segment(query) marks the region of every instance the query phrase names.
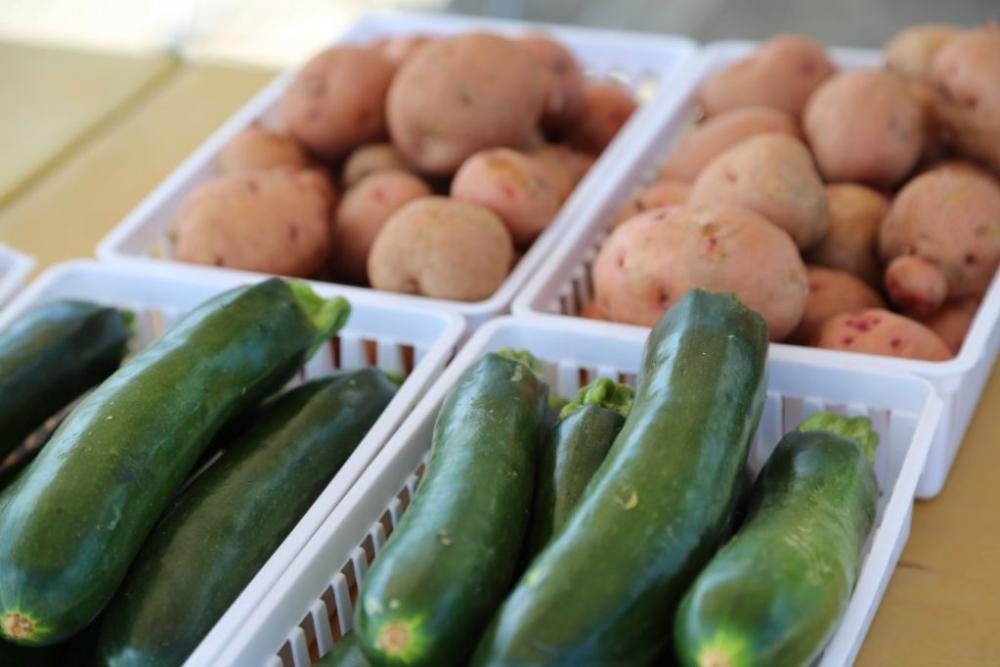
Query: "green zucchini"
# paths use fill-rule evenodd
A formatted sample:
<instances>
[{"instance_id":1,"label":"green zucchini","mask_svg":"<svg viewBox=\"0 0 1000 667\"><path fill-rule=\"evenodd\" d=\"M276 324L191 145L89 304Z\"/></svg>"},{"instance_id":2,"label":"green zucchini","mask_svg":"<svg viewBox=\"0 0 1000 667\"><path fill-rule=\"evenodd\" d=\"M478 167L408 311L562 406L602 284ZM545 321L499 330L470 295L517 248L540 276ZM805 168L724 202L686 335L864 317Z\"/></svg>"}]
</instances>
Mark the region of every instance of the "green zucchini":
<instances>
[{"instance_id":1,"label":"green zucchini","mask_svg":"<svg viewBox=\"0 0 1000 667\"><path fill-rule=\"evenodd\" d=\"M810 664L828 641L846 607L859 572L861 550L873 524L878 491L871 461L878 438L865 417L854 419L819 413L780 441L754 486L747 522L706 567L686 595L675 620L676 648L682 665L694 667L790 667Z\"/></svg>"},{"instance_id":2,"label":"green zucchini","mask_svg":"<svg viewBox=\"0 0 1000 667\"><path fill-rule=\"evenodd\" d=\"M366 369L308 383L266 404L243 437L226 447L222 458L199 477L149 539L103 619L99 642L100 665L162 667L181 665L284 540L371 428L394 395L397 385L378 369Z\"/></svg>"},{"instance_id":3,"label":"green zucchini","mask_svg":"<svg viewBox=\"0 0 1000 667\"><path fill-rule=\"evenodd\" d=\"M390 665L422 665L440 667L457 664L467 657L481 632L512 583L530 516L537 452L546 413L547 384L531 366L536 363L525 353L488 354L465 371L444 402L434 427L432 455L412 503L363 582L356 618L357 639L368 660L379 667Z\"/></svg>"},{"instance_id":4,"label":"green zucchini","mask_svg":"<svg viewBox=\"0 0 1000 667\"><path fill-rule=\"evenodd\" d=\"M313 667L370 667L370 663L366 659L357 642L357 632L351 632L341 638L330 652L316 663Z\"/></svg>"},{"instance_id":5,"label":"green zucchini","mask_svg":"<svg viewBox=\"0 0 1000 667\"><path fill-rule=\"evenodd\" d=\"M109 602L133 560L171 498L220 427L234 415L250 407L288 381L311 353L343 323L350 309L342 298L324 301L305 286L273 279L225 292L195 309L143 352L139 353L81 402L64 421L36 459L5 492L0 523L0 633L15 643L34 645L57 643L83 629Z\"/></svg>"},{"instance_id":6,"label":"green zucchini","mask_svg":"<svg viewBox=\"0 0 1000 667\"><path fill-rule=\"evenodd\" d=\"M101 382L117 369L126 352L129 335L129 316L117 309L79 301L58 301L43 305L27 313L0 335L0 462L46 421L86 391Z\"/></svg>"},{"instance_id":7,"label":"green zucchini","mask_svg":"<svg viewBox=\"0 0 1000 667\"><path fill-rule=\"evenodd\" d=\"M530 558L538 553L565 522L595 472L601 464L620 430L631 407L633 393L631 389L602 377L581 390L575 398L562 409L559 422L551 429L542 449L538 467L533 513L524 554Z\"/></svg>"},{"instance_id":8,"label":"green zucchini","mask_svg":"<svg viewBox=\"0 0 1000 667\"><path fill-rule=\"evenodd\" d=\"M499 612L476 651L472 665L645 665L666 647L670 634L663 631L663 620L670 617L687 586L714 551L733 506L734 495L763 406L768 329L763 319L732 296L691 290L665 314L647 339L634 404L623 428L566 524L531 564Z\"/></svg>"}]
</instances>

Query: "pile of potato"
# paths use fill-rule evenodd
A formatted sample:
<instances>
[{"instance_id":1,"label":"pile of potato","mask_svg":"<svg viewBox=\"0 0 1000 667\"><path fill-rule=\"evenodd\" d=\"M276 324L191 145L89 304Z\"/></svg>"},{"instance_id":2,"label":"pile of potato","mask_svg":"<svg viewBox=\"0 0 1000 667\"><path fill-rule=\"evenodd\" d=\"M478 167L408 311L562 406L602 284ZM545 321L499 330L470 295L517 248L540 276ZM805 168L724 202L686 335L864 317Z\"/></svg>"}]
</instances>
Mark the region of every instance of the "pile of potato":
<instances>
[{"instance_id":1,"label":"pile of potato","mask_svg":"<svg viewBox=\"0 0 1000 667\"><path fill-rule=\"evenodd\" d=\"M800 36L780 35L765 43L749 57L707 77L697 94L702 120L676 142L659 171L658 180L636 194L620 211L593 267L594 298L581 315L649 326L691 287L731 291L768 320L772 340L835 349L928 360L944 360L956 355L1000 260L1000 27L993 25L972 29L932 25L908 28L885 45L885 68L838 72L822 44Z\"/></svg>"},{"instance_id":2,"label":"pile of potato","mask_svg":"<svg viewBox=\"0 0 1000 667\"><path fill-rule=\"evenodd\" d=\"M318 277L385 290L463 301L485 300L501 285L521 254L551 222L567 197L636 108L629 90L609 81L588 81L572 53L551 37L537 32L515 40L484 32L447 37L413 36L385 39L366 46L335 46L315 56L301 68L282 96L280 108L283 130L256 124L237 135L218 153L218 175L195 190L181 206L173 228L176 258L183 261L301 277Z\"/></svg>"}]
</instances>

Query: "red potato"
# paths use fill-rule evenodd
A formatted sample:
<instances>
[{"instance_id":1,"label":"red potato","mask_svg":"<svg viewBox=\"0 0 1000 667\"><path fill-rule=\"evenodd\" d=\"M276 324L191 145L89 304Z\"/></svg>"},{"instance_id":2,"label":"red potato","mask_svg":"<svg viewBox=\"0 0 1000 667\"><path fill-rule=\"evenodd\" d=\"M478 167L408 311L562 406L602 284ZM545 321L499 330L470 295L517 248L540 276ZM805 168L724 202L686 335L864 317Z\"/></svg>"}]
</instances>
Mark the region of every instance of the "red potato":
<instances>
[{"instance_id":1,"label":"red potato","mask_svg":"<svg viewBox=\"0 0 1000 667\"><path fill-rule=\"evenodd\" d=\"M425 197L411 202L393 214L377 237L368 258L368 271L372 286L378 289L460 301L480 301L493 294L509 273L514 257L514 247L507 228L496 214L482 207L444 197Z\"/></svg>"},{"instance_id":2,"label":"red potato","mask_svg":"<svg viewBox=\"0 0 1000 667\"><path fill-rule=\"evenodd\" d=\"M662 180L655 182L641 190L628 200L615 217L614 225L616 226L637 215L651 209L685 204L689 198L691 186L686 183L676 181Z\"/></svg>"},{"instance_id":3,"label":"red potato","mask_svg":"<svg viewBox=\"0 0 1000 667\"><path fill-rule=\"evenodd\" d=\"M822 82L836 71L822 44L800 35L778 35L762 44L751 56L713 74L704 82L698 92L699 103L707 116L713 116L736 108L752 106L766 106L784 111L795 117L799 117L809 97Z\"/></svg>"},{"instance_id":4,"label":"red potato","mask_svg":"<svg viewBox=\"0 0 1000 667\"><path fill-rule=\"evenodd\" d=\"M789 342L805 345L812 345L818 340L822 326L829 319L837 315L859 311L868 308L884 308L885 304L879 295L867 285L852 274L839 270L813 266L806 266L809 292L802 318L794 332L788 338Z\"/></svg>"},{"instance_id":5,"label":"red potato","mask_svg":"<svg viewBox=\"0 0 1000 667\"><path fill-rule=\"evenodd\" d=\"M635 217L614 229L601 248L593 268L596 302L601 316L612 321L649 326L654 325L666 310L692 288L735 293L742 302L762 315L769 324L771 340L782 340L797 326L804 310L808 289L805 268L790 237L758 214L732 206L685 206L652 210Z\"/></svg>"},{"instance_id":6,"label":"red potato","mask_svg":"<svg viewBox=\"0 0 1000 667\"><path fill-rule=\"evenodd\" d=\"M880 254L887 263L903 255L916 255L937 268L947 283L947 298L978 297L985 293L1000 263L1000 188L994 180L957 170L937 169L926 173L910 181L897 195L880 229Z\"/></svg>"},{"instance_id":7,"label":"red potato","mask_svg":"<svg viewBox=\"0 0 1000 667\"><path fill-rule=\"evenodd\" d=\"M400 68L389 91L387 111L390 131L395 144L409 162L424 172L435 175L451 175L468 157L481 150L494 147L520 148L535 139L538 125L544 111L549 91L549 79L528 51L514 41L490 34L470 34L435 40L418 51Z\"/></svg>"},{"instance_id":8,"label":"red potato","mask_svg":"<svg viewBox=\"0 0 1000 667\"><path fill-rule=\"evenodd\" d=\"M788 113L770 107L750 106L723 112L707 119L677 141L660 168L660 174L663 179L693 182L704 167L720 154L746 139L756 135L768 133L782 133L797 138L801 138L796 119Z\"/></svg>"},{"instance_id":9,"label":"red potato","mask_svg":"<svg viewBox=\"0 0 1000 667\"><path fill-rule=\"evenodd\" d=\"M891 262L886 269L884 281L886 291L891 301L901 312L913 317L925 316L937 311L945 301L948 291L947 280L936 264L916 255L902 255Z\"/></svg>"},{"instance_id":10,"label":"red potato","mask_svg":"<svg viewBox=\"0 0 1000 667\"><path fill-rule=\"evenodd\" d=\"M332 228L332 263L334 275L341 280L356 284L368 283L367 268L367 258L376 237L392 214L409 202L432 194L430 188L419 178L404 171L390 170L373 173L346 191L336 212Z\"/></svg>"},{"instance_id":11,"label":"red potato","mask_svg":"<svg viewBox=\"0 0 1000 667\"><path fill-rule=\"evenodd\" d=\"M220 150L218 157L218 164L222 172L231 174L262 170L283 166L301 169L309 166L309 159L305 151L292 137L269 130L258 123L254 123L231 138Z\"/></svg>"},{"instance_id":12,"label":"red potato","mask_svg":"<svg viewBox=\"0 0 1000 667\"><path fill-rule=\"evenodd\" d=\"M909 27L896 34L883 48L887 68L903 76L920 80L927 80L934 56L946 42L961 33L961 29L956 26L944 24L922 24Z\"/></svg>"},{"instance_id":13,"label":"red potato","mask_svg":"<svg viewBox=\"0 0 1000 667\"><path fill-rule=\"evenodd\" d=\"M397 68L409 59L415 53L433 40L431 36L417 34L392 37L379 40L374 44L384 58Z\"/></svg>"},{"instance_id":14,"label":"red potato","mask_svg":"<svg viewBox=\"0 0 1000 667\"><path fill-rule=\"evenodd\" d=\"M316 55L301 68L282 96L280 103L281 115L290 133L308 149L327 159L334 160L341 158L357 146L377 139L386 133L386 124L384 111L387 92L395 69L374 49L351 46L338 46L326 50Z\"/></svg>"},{"instance_id":15,"label":"red potato","mask_svg":"<svg viewBox=\"0 0 1000 667\"><path fill-rule=\"evenodd\" d=\"M583 178L592 166L595 160L590 154L574 150L566 146L555 144L544 144L529 151L528 155L545 163L565 176L568 190L572 190Z\"/></svg>"},{"instance_id":16,"label":"red potato","mask_svg":"<svg viewBox=\"0 0 1000 667\"><path fill-rule=\"evenodd\" d=\"M636 103L629 91L619 84L610 81L588 84L584 90L584 101L582 117L571 129L568 136L569 143L573 148L594 155L598 155L603 152L626 123L637 108Z\"/></svg>"},{"instance_id":17,"label":"red potato","mask_svg":"<svg viewBox=\"0 0 1000 667\"><path fill-rule=\"evenodd\" d=\"M592 300L584 306L576 316L587 319L602 321L605 319L602 315L598 306L597 302Z\"/></svg>"},{"instance_id":18,"label":"red potato","mask_svg":"<svg viewBox=\"0 0 1000 667\"><path fill-rule=\"evenodd\" d=\"M380 171L395 170L409 171L409 167L401 153L390 143L376 143L359 147L350 154L343 167L341 179L345 187L352 187L367 176Z\"/></svg>"},{"instance_id":19,"label":"red potato","mask_svg":"<svg viewBox=\"0 0 1000 667\"><path fill-rule=\"evenodd\" d=\"M582 116L584 109L584 92L586 81L583 71L572 53L563 45L545 33L536 33L520 38L520 42L549 73L551 82L542 122L543 129L556 136L564 136L567 130Z\"/></svg>"},{"instance_id":20,"label":"red potato","mask_svg":"<svg viewBox=\"0 0 1000 667\"><path fill-rule=\"evenodd\" d=\"M174 226L176 258L181 261L298 277L311 277L324 266L330 251L329 213L334 197L332 189L323 174L309 170L301 171L285 168L275 168L265 171L220 176L202 185L189 195L180 208Z\"/></svg>"},{"instance_id":21,"label":"red potato","mask_svg":"<svg viewBox=\"0 0 1000 667\"><path fill-rule=\"evenodd\" d=\"M930 82L935 91L935 109L939 120L949 133L953 145L966 156L982 161L1000 174L1000 82L1000 26L991 24L981 28L964 32L950 40L936 53L931 67Z\"/></svg>"},{"instance_id":22,"label":"red potato","mask_svg":"<svg viewBox=\"0 0 1000 667\"><path fill-rule=\"evenodd\" d=\"M836 316L826 321L822 328L816 346L821 348L931 361L942 361L951 358L953 354L941 339L933 331L916 321L889 311L875 308Z\"/></svg>"},{"instance_id":23,"label":"red potato","mask_svg":"<svg viewBox=\"0 0 1000 667\"><path fill-rule=\"evenodd\" d=\"M899 182L913 170L923 150L926 131L926 118L921 106L898 75L880 70L853 70L833 76L821 86L809 100L803 116L803 127L821 173L829 181L861 182L878 187L889 187Z\"/></svg>"},{"instance_id":24,"label":"red potato","mask_svg":"<svg viewBox=\"0 0 1000 667\"><path fill-rule=\"evenodd\" d=\"M984 179L988 182L1000 187L1000 180L991 172L973 163L956 159L951 160L943 160L929 165L922 173L941 172L946 172L963 174Z\"/></svg>"},{"instance_id":25,"label":"red potato","mask_svg":"<svg viewBox=\"0 0 1000 667\"><path fill-rule=\"evenodd\" d=\"M720 154L700 173L691 191L689 200L692 205L730 204L753 210L788 233L800 249L807 249L819 243L828 231L829 219L825 191L808 150L798 139L782 134L773 133L753 136Z\"/></svg>"},{"instance_id":26,"label":"red potato","mask_svg":"<svg viewBox=\"0 0 1000 667\"><path fill-rule=\"evenodd\" d=\"M954 354L958 354L975 317L979 305L978 300L970 298L947 302L934 313L918 320L924 325L936 333Z\"/></svg>"},{"instance_id":27,"label":"red potato","mask_svg":"<svg viewBox=\"0 0 1000 667\"><path fill-rule=\"evenodd\" d=\"M516 245L523 248L529 245L554 219L568 193L564 174L555 170L546 163L510 149L498 148L479 152L468 159L461 167L452 181L451 190L452 198L482 206L496 212L507 226Z\"/></svg>"},{"instance_id":28,"label":"red potato","mask_svg":"<svg viewBox=\"0 0 1000 667\"><path fill-rule=\"evenodd\" d=\"M830 222L827 233L819 243L803 255L807 263L847 271L876 288L881 284L882 270L878 253L878 239L880 226L889 209L889 203L885 196L877 191L859 184L845 183L826 186L826 190Z\"/></svg>"}]
</instances>

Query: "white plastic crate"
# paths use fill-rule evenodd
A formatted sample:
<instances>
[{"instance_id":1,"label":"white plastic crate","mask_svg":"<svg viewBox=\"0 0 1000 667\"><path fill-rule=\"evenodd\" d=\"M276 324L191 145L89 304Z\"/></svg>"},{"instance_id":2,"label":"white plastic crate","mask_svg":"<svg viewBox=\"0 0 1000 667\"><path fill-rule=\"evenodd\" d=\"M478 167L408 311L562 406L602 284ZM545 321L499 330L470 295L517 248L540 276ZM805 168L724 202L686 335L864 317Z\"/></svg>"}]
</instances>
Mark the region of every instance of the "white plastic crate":
<instances>
[{"instance_id":1,"label":"white plastic crate","mask_svg":"<svg viewBox=\"0 0 1000 667\"><path fill-rule=\"evenodd\" d=\"M34 266L34 260L26 255L16 251L0 242L0 305L6 303L24 283Z\"/></svg>"},{"instance_id":2,"label":"white plastic crate","mask_svg":"<svg viewBox=\"0 0 1000 667\"><path fill-rule=\"evenodd\" d=\"M523 315L574 315L592 299L592 266L602 243L607 236L615 214L625 201L650 180L678 136L691 125L695 112L695 94L700 83L711 73L749 54L758 45L751 42L719 42L707 46L682 81L673 88L675 95L662 115L647 119L651 126L645 134L651 140L634 148L634 154L621 170L611 174L600 192L591 191L590 205L581 209L577 224L551 253L550 260L533 276L513 303L513 313ZM874 371L914 373L931 381L944 402L945 408L940 426L917 492L918 497L931 498L940 493L1000 348L1000 287L995 279L980 307L959 355L947 361L930 362L778 344L772 345L773 357L793 361L817 361L853 365ZM882 57L879 51L832 48L833 59L841 68L882 67ZM608 324L612 329L621 331L639 328L628 325Z\"/></svg>"},{"instance_id":3,"label":"white plastic crate","mask_svg":"<svg viewBox=\"0 0 1000 667\"><path fill-rule=\"evenodd\" d=\"M449 361L465 328L461 316L415 308L409 304L393 305L363 297L350 296L352 311L348 322L331 343L322 347L299 375L298 382L340 371L374 366L406 375L406 381L345 464L208 636L207 642L225 644L358 478ZM179 316L222 290L257 280L221 275L209 279L160 275L142 271L134 267L111 267L90 262L76 262L61 265L46 272L0 313L0 331L29 310L45 302L64 299L82 299L129 309L136 314L135 334L129 348L141 349L171 325ZM342 293L328 285L317 291L328 297ZM193 660L191 664L208 665L212 662Z\"/></svg>"},{"instance_id":4,"label":"white plastic crate","mask_svg":"<svg viewBox=\"0 0 1000 667\"><path fill-rule=\"evenodd\" d=\"M465 316L472 328L507 310L513 298L558 239L576 222L587 190L616 170L635 141L634 133L646 125L641 119L657 113L658 103L695 53L695 43L685 38L635 34L490 19L429 14L390 12L370 14L353 26L338 41L344 43L368 43L377 38L418 33L451 34L483 29L513 36L537 29L545 29L569 46L590 76L612 77L630 87L644 103L569 198L552 224L532 245L497 291L484 301L469 303L412 296L404 297L426 307L441 307L456 310ZM277 102L294 72L282 73L214 134L98 245L97 254L101 260L169 262L184 272L225 271L232 274L241 272L173 261L172 246L168 234L178 208L187 194L217 172L215 157L223 143L255 120L270 125L278 124Z\"/></svg>"},{"instance_id":5,"label":"white plastic crate","mask_svg":"<svg viewBox=\"0 0 1000 667\"><path fill-rule=\"evenodd\" d=\"M552 390L567 398L598 375L634 384L647 332L635 329L611 336L597 328L582 328L566 320L499 318L478 330L302 552L227 645L214 645L201 656L217 667L264 665L271 667L310 667L313 655L327 653L337 638L351 629L358 584L411 500L431 442L432 429L441 404L463 371L486 353L505 348L526 349L542 361ZM798 426L807 417L820 409L870 417L881 438L874 463L881 493L875 526L868 542L860 577L843 620L818 664L827 667L849 664L858 651L909 534L914 492L943 408L929 383L917 377L788 362L769 359L767 401L750 459L758 467L784 433Z\"/></svg>"}]
</instances>

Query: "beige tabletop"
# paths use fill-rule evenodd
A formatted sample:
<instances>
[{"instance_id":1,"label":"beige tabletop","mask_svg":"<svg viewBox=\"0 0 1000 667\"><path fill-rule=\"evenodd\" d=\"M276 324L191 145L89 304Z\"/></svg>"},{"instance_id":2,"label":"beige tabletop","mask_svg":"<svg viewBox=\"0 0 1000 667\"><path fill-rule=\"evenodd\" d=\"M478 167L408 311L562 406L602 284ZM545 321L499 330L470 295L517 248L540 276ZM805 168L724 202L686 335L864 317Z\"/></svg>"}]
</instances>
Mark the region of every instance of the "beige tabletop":
<instances>
[{"instance_id":1,"label":"beige tabletop","mask_svg":"<svg viewBox=\"0 0 1000 667\"><path fill-rule=\"evenodd\" d=\"M44 174L20 189L0 209L0 240L36 256L40 268L65 259L91 256L96 242L208 135L272 76L263 70L181 63L160 74L126 108L116 111L113 122L98 123L82 141L64 128L92 126L95 100L80 102L87 118L74 123L45 114L34 116L17 107L19 98L8 93L10 106L0 101L0 128L16 124L31 136L47 136L46 123L68 143L60 148L54 140L40 145L25 141L14 142L15 155L5 157L4 165L44 165ZM986 390L945 489L935 501L917 503L910 538L856 664L866 667L979 667L1000 665L1000 534L998 527L1000 452L996 436L1000 431L1000 378L995 374ZM66 100L66 91L56 89L59 77L42 72L52 83L51 100ZM19 50L0 47L0 73L10 70L9 56ZM109 71L121 72L121 66L109 61ZM51 66L60 67L61 58L54 58ZM36 63L35 71L47 69Z\"/></svg>"}]
</instances>

